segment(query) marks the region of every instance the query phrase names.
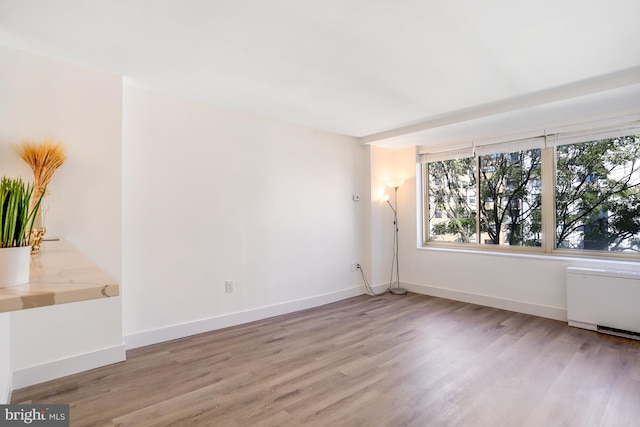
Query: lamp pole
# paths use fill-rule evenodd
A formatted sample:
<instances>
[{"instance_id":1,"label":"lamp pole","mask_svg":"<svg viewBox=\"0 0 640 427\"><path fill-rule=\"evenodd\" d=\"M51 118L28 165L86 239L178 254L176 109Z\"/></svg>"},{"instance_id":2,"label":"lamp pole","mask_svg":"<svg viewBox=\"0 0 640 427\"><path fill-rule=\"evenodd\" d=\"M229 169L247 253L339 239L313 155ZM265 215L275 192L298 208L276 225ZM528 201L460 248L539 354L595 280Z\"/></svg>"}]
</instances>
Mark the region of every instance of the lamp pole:
<instances>
[{"instance_id":1,"label":"lamp pole","mask_svg":"<svg viewBox=\"0 0 640 427\"><path fill-rule=\"evenodd\" d=\"M391 208L394 214L394 237L393 254L391 272L389 293L396 295L403 295L407 293L406 289L400 287L399 272L399 249L398 228L397 205L397 198L398 186L394 186L394 207L387 199L387 202ZM394 269L395 271L395 287L393 287L393 283Z\"/></svg>"}]
</instances>

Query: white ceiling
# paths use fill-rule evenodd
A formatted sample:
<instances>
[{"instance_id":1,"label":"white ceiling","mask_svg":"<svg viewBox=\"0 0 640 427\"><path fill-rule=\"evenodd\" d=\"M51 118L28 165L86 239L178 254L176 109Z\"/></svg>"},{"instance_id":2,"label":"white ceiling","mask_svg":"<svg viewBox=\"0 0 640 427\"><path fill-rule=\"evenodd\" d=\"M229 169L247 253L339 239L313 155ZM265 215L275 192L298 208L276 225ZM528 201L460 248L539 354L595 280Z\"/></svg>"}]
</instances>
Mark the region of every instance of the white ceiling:
<instances>
[{"instance_id":1,"label":"white ceiling","mask_svg":"<svg viewBox=\"0 0 640 427\"><path fill-rule=\"evenodd\" d=\"M587 114L605 114L617 109L640 108L640 0L181 0L0 0L0 43L124 75L130 84L202 101L215 106L258 114L279 120L363 138L364 142L393 147L419 143L445 143L463 138L492 136L485 123L518 123L517 129L536 125L541 119L562 122L589 106Z\"/></svg>"}]
</instances>

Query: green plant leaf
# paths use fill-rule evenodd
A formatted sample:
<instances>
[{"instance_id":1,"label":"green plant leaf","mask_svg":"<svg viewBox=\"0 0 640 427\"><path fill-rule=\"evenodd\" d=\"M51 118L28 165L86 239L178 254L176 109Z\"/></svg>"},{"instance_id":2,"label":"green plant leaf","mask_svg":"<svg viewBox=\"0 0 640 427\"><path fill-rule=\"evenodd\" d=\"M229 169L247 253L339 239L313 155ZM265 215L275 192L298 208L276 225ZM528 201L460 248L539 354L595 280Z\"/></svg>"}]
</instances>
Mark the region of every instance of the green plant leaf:
<instances>
[{"instance_id":1,"label":"green plant leaf","mask_svg":"<svg viewBox=\"0 0 640 427\"><path fill-rule=\"evenodd\" d=\"M29 210L32 195L34 190L34 185L30 183L26 183L19 178L13 178L3 177L0 183L0 248L11 247L29 246L30 242L28 236L32 230L36 215L40 207L42 196L34 203L33 209Z\"/></svg>"}]
</instances>

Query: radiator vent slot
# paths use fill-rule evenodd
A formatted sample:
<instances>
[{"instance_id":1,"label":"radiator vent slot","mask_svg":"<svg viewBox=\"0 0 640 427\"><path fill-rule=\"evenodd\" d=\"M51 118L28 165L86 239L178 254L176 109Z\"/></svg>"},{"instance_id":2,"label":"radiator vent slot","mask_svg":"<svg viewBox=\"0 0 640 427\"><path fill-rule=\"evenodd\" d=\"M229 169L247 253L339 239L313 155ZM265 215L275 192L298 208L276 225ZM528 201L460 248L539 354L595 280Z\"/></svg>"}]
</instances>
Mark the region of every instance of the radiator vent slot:
<instances>
[{"instance_id":1,"label":"radiator vent slot","mask_svg":"<svg viewBox=\"0 0 640 427\"><path fill-rule=\"evenodd\" d=\"M567 299L567 316L569 325L606 333L640 340L640 272L636 271L608 270L604 269L569 267L566 271Z\"/></svg>"},{"instance_id":2,"label":"radiator vent slot","mask_svg":"<svg viewBox=\"0 0 640 427\"><path fill-rule=\"evenodd\" d=\"M603 326L597 325L597 331L603 333L616 336L638 340L640 341L640 333L631 331L624 330Z\"/></svg>"}]
</instances>

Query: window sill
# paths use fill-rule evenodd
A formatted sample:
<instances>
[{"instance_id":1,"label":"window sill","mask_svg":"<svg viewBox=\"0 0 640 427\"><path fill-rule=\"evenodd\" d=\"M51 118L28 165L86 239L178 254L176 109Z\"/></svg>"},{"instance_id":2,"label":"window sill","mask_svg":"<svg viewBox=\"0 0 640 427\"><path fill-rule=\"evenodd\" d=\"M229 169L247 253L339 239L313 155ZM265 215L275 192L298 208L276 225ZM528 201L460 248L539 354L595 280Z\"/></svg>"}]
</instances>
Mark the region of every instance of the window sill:
<instances>
[{"instance_id":1,"label":"window sill","mask_svg":"<svg viewBox=\"0 0 640 427\"><path fill-rule=\"evenodd\" d=\"M416 248L420 251L444 252L477 255L506 258L512 258L547 261L553 261L576 264L576 263L594 265L600 264L609 266L614 265L622 266L636 270L640 269L640 266L637 260L597 256L596 254L577 256L564 253L551 253L515 252L486 249L472 249L457 247L452 247L430 246L419 246Z\"/></svg>"}]
</instances>

